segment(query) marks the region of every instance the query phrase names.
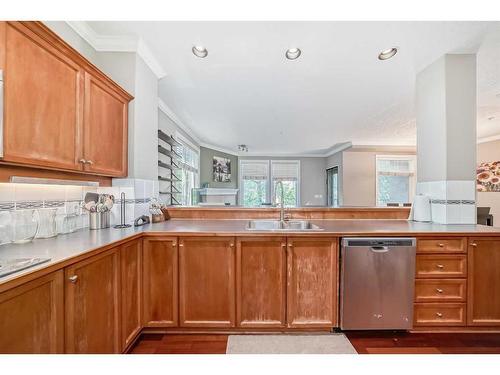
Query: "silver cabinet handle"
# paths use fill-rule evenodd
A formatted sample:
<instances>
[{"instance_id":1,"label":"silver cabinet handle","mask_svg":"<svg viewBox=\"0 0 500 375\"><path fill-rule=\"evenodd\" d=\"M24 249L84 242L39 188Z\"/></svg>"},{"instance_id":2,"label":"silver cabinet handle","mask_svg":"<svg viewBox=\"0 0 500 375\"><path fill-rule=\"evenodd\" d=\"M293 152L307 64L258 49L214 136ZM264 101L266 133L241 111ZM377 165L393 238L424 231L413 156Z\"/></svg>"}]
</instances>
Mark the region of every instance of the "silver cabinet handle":
<instances>
[{"instance_id":1,"label":"silver cabinet handle","mask_svg":"<svg viewBox=\"0 0 500 375\"><path fill-rule=\"evenodd\" d=\"M441 264L437 264L436 267L440 269L444 269L444 265Z\"/></svg>"},{"instance_id":2,"label":"silver cabinet handle","mask_svg":"<svg viewBox=\"0 0 500 375\"><path fill-rule=\"evenodd\" d=\"M76 283L78 279L78 276L76 275L72 275L74 276L71 276L68 278L71 283Z\"/></svg>"},{"instance_id":3,"label":"silver cabinet handle","mask_svg":"<svg viewBox=\"0 0 500 375\"><path fill-rule=\"evenodd\" d=\"M442 294L443 293L443 289L437 288L436 291L437 293Z\"/></svg>"},{"instance_id":4,"label":"silver cabinet handle","mask_svg":"<svg viewBox=\"0 0 500 375\"><path fill-rule=\"evenodd\" d=\"M473 247L477 247L477 243L471 243L472 248Z\"/></svg>"},{"instance_id":5,"label":"silver cabinet handle","mask_svg":"<svg viewBox=\"0 0 500 375\"><path fill-rule=\"evenodd\" d=\"M177 244L178 243L174 242L172 244L173 247L177 246Z\"/></svg>"},{"instance_id":6,"label":"silver cabinet handle","mask_svg":"<svg viewBox=\"0 0 500 375\"><path fill-rule=\"evenodd\" d=\"M82 158L82 159L79 160L79 163L86 164L87 161L86 160Z\"/></svg>"},{"instance_id":7,"label":"silver cabinet handle","mask_svg":"<svg viewBox=\"0 0 500 375\"><path fill-rule=\"evenodd\" d=\"M444 244L443 243L439 243L438 246L442 248L443 246L444 248Z\"/></svg>"},{"instance_id":8,"label":"silver cabinet handle","mask_svg":"<svg viewBox=\"0 0 500 375\"><path fill-rule=\"evenodd\" d=\"M438 312L436 314L437 317L441 318L443 315L442 313Z\"/></svg>"}]
</instances>

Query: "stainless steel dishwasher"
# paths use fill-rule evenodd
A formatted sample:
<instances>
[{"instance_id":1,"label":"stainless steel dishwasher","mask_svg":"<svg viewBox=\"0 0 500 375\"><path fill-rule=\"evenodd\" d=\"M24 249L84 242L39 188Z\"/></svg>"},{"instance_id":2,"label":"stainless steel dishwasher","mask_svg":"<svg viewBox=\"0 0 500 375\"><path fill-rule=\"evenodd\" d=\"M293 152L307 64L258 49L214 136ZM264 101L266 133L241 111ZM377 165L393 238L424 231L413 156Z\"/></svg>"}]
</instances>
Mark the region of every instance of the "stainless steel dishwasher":
<instances>
[{"instance_id":1,"label":"stainless steel dishwasher","mask_svg":"<svg viewBox=\"0 0 500 375\"><path fill-rule=\"evenodd\" d=\"M343 238L341 253L341 276L340 305L341 330L372 330L379 329L406 330L412 328L415 273L416 242L415 238Z\"/></svg>"}]
</instances>

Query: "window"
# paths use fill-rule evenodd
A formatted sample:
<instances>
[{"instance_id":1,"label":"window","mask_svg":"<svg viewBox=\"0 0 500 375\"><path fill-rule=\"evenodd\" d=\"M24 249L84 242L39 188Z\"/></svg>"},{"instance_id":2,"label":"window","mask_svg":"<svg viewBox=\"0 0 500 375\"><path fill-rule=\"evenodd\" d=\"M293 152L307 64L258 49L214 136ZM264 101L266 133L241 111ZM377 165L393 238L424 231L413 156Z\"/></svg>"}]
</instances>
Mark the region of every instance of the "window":
<instances>
[{"instance_id":1,"label":"window","mask_svg":"<svg viewBox=\"0 0 500 375\"><path fill-rule=\"evenodd\" d=\"M331 168L327 169L327 198L328 202L327 203L329 207L339 207L339 195L338 172L338 166Z\"/></svg>"},{"instance_id":2,"label":"window","mask_svg":"<svg viewBox=\"0 0 500 375\"><path fill-rule=\"evenodd\" d=\"M289 161L281 160L279 161L271 161L272 191L272 202L279 202L280 204L281 193L279 185L283 187L284 206L289 207L296 207L299 203L299 185L300 165L300 161Z\"/></svg>"},{"instance_id":3,"label":"window","mask_svg":"<svg viewBox=\"0 0 500 375\"><path fill-rule=\"evenodd\" d=\"M376 156L376 179L377 201L377 206L385 206L391 203L394 204L408 203L412 200L415 190L415 156L409 155L403 156Z\"/></svg>"},{"instance_id":4,"label":"window","mask_svg":"<svg viewBox=\"0 0 500 375\"><path fill-rule=\"evenodd\" d=\"M240 204L252 207L259 206L263 203L269 202L268 186L269 182L269 162L266 160L240 160L239 172L240 176Z\"/></svg>"},{"instance_id":5,"label":"window","mask_svg":"<svg viewBox=\"0 0 500 375\"><path fill-rule=\"evenodd\" d=\"M174 183L175 187L180 193L175 196L181 205L192 205L192 189L199 187L199 149L179 134L177 134L176 139L182 145L175 150L181 157L179 168L180 168L177 172L180 181Z\"/></svg>"},{"instance_id":6,"label":"window","mask_svg":"<svg viewBox=\"0 0 500 375\"><path fill-rule=\"evenodd\" d=\"M280 186L283 185L284 201L284 205L290 207L294 207L299 205L300 190L300 162L288 160L240 160L239 171L239 181L240 191L239 200L241 205L252 207L259 206L264 203L277 203L281 196Z\"/></svg>"}]
</instances>

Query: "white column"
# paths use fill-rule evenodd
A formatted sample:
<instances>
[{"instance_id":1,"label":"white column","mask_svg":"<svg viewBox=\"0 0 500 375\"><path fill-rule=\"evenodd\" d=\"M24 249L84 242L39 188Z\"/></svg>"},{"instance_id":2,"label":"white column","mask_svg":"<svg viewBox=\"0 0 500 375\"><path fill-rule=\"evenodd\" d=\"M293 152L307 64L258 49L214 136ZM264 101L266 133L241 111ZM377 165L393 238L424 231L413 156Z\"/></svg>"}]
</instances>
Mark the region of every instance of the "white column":
<instances>
[{"instance_id":1,"label":"white column","mask_svg":"<svg viewBox=\"0 0 500 375\"><path fill-rule=\"evenodd\" d=\"M475 188L476 152L476 54L447 54L417 74L416 89L417 149L417 193L429 195L432 203L432 217L434 222L449 224L476 224L476 193Z\"/></svg>"}]
</instances>

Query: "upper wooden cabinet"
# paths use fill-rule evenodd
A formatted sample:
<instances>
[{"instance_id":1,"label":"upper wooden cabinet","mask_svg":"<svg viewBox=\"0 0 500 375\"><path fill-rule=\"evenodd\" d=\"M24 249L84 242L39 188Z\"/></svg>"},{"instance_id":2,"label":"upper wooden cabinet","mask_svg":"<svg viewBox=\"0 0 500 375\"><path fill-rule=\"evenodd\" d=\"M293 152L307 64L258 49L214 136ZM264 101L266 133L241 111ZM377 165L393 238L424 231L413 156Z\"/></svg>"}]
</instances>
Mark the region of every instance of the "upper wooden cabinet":
<instances>
[{"instance_id":1,"label":"upper wooden cabinet","mask_svg":"<svg viewBox=\"0 0 500 375\"><path fill-rule=\"evenodd\" d=\"M4 112L3 157L1 161L9 164L114 177L127 176L127 150L128 102L133 98L40 22L0 22L0 68L3 72L4 86Z\"/></svg>"},{"instance_id":2,"label":"upper wooden cabinet","mask_svg":"<svg viewBox=\"0 0 500 375\"><path fill-rule=\"evenodd\" d=\"M0 354L12 353L16 354L23 353L27 354L38 353L64 353L64 305L63 282L63 270L46 275L0 294Z\"/></svg>"},{"instance_id":3,"label":"upper wooden cabinet","mask_svg":"<svg viewBox=\"0 0 500 375\"><path fill-rule=\"evenodd\" d=\"M468 302L467 321L468 325L477 326L500 326L500 239L496 238L469 238L468 261Z\"/></svg>"},{"instance_id":4,"label":"upper wooden cabinet","mask_svg":"<svg viewBox=\"0 0 500 375\"><path fill-rule=\"evenodd\" d=\"M252 327L259 328L282 327L286 326L286 237L244 237L237 239L237 299L236 303L237 309L237 323L239 327Z\"/></svg>"},{"instance_id":5,"label":"upper wooden cabinet","mask_svg":"<svg viewBox=\"0 0 500 375\"><path fill-rule=\"evenodd\" d=\"M180 289L179 293L180 311L180 326L185 327L235 327L235 243L234 238L208 237L186 237L179 240L179 269Z\"/></svg>"},{"instance_id":6,"label":"upper wooden cabinet","mask_svg":"<svg viewBox=\"0 0 500 375\"><path fill-rule=\"evenodd\" d=\"M127 136L128 100L114 90L112 86L86 72L85 77L84 148L83 156L85 171L103 175L114 176L126 175L127 167Z\"/></svg>"},{"instance_id":7,"label":"upper wooden cabinet","mask_svg":"<svg viewBox=\"0 0 500 375\"><path fill-rule=\"evenodd\" d=\"M326 238L307 238L289 237L287 248L287 265L288 269L287 288L287 317L288 327L295 328L334 327L337 323L338 297L338 240Z\"/></svg>"},{"instance_id":8,"label":"upper wooden cabinet","mask_svg":"<svg viewBox=\"0 0 500 375\"><path fill-rule=\"evenodd\" d=\"M120 341L121 323L120 306L120 294L119 253L116 248L71 265L65 269L65 344L67 353L120 353L122 349Z\"/></svg>"}]
</instances>

